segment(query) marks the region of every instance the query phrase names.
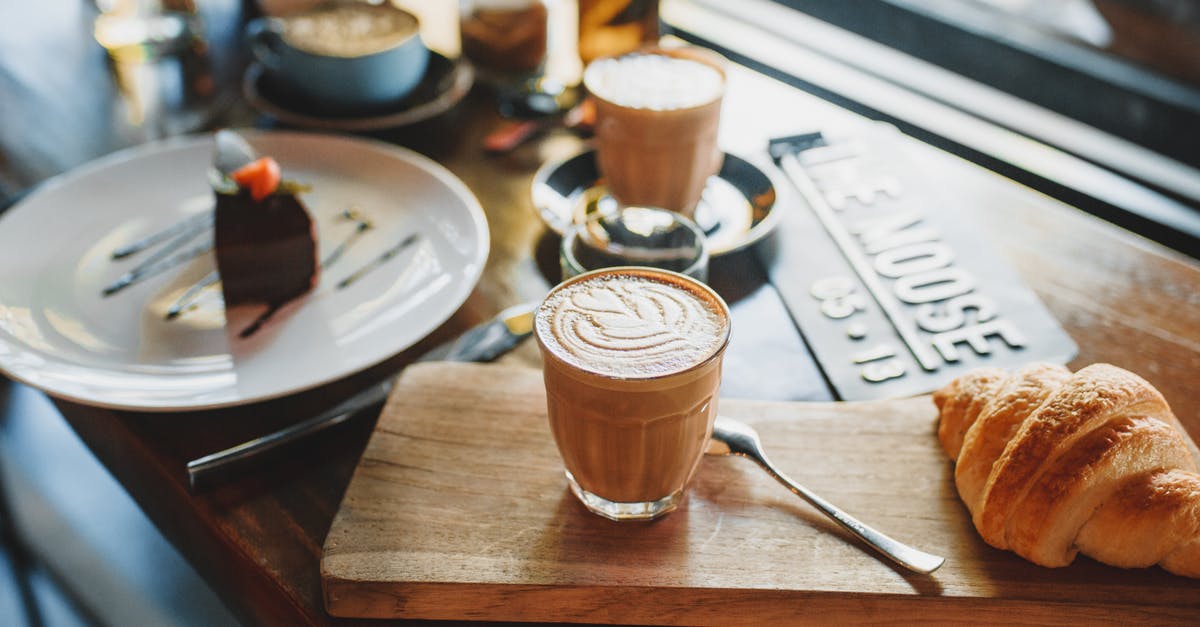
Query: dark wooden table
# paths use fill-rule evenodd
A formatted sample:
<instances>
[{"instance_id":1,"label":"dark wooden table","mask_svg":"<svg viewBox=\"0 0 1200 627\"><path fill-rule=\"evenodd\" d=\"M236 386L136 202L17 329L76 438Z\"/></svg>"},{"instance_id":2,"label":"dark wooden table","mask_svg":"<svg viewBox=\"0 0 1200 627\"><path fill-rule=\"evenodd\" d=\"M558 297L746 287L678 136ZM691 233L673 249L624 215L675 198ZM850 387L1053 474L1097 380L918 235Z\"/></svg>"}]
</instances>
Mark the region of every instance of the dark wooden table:
<instances>
[{"instance_id":1,"label":"dark wooden table","mask_svg":"<svg viewBox=\"0 0 1200 627\"><path fill-rule=\"evenodd\" d=\"M447 117L417 127L378 135L432 156L462 178L481 200L491 228L491 255L481 281L461 309L428 338L386 362L356 375L292 397L228 410L164 415L114 411L58 401L63 416L165 534L239 615L253 624L333 623L322 607L319 568L323 540L373 424L369 415L272 459L265 467L197 495L188 492L185 461L296 421L403 367L428 349L509 305L536 298L556 280L555 236L547 231L532 209L528 190L534 170L548 159L579 150L580 140L560 131L503 156L484 155L479 140L499 121L489 94L478 91ZM1200 369L1200 263L1064 205L1021 191L1028 203L972 194L961 188L964 219L975 220L1080 346L1073 368L1104 360L1137 372L1159 387L1195 439L1200 439L1200 395L1194 386ZM754 374L727 382L730 396L820 400L830 395L814 371L792 324L754 255L741 253L714 262L712 283L733 305L735 326L756 327L753 337L736 346L735 359L754 364ZM755 133L794 130L796 106L804 107L807 127L846 123L851 115L749 72L739 72L732 86L723 132L734 143L756 144ZM0 89L0 110L6 111L0 182L35 182L98 148L84 141L70 159L50 160L33 175L16 167L24 154L56 154L55 137L18 133L9 127L11 111L34 111L38 105ZM963 168L967 179L991 176L953 158L922 149L932 168ZM537 366L536 350L527 344L503 359ZM255 120L234 110L226 119Z\"/></svg>"}]
</instances>

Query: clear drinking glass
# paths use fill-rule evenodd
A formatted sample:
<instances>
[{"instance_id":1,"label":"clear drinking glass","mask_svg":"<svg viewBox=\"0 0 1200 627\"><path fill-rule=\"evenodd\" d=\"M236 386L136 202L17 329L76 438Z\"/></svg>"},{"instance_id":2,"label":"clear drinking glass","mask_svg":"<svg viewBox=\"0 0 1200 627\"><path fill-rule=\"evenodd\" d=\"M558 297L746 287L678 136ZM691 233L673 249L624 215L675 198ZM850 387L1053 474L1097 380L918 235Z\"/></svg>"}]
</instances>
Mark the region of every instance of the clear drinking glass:
<instances>
[{"instance_id":1,"label":"clear drinking glass","mask_svg":"<svg viewBox=\"0 0 1200 627\"><path fill-rule=\"evenodd\" d=\"M679 213L651 207L625 207L615 212L591 215L585 222L569 226L564 234L560 251L560 259L563 278L567 279L592 270L616 266L648 266L682 273L702 282L707 281L709 251L705 234L695 222Z\"/></svg>"},{"instance_id":2,"label":"clear drinking glass","mask_svg":"<svg viewBox=\"0 0 1200 627\"><path fill-rule=\"evenodd\" d=\"M729 308L713 290L690 277L653 268L628 266L591 271L566 280L552 290L535 313L534 335L542 352L549 424L564 465L569 488L591 512L615 520L648 520L677 508L708 444L717 410L722 358L730 336Z\"/></svg>"},{"instance_id":3,"label":"clear drinking glass","mask_svg":"<svg viewBox=\"0 0 1200 627\"><path fill-rule=\"evenodd\" d=\"M600 59L588 65L584 72L583 83L595 106L594 143L597 166L614 198L622 204L659 207L679 212L692 217L708 179L720 170L724 156L718 142L720 118L725 89L726 60L715 52L694 46L674 48L649 48L621 57Z\"/></svg>"}]
</instances>

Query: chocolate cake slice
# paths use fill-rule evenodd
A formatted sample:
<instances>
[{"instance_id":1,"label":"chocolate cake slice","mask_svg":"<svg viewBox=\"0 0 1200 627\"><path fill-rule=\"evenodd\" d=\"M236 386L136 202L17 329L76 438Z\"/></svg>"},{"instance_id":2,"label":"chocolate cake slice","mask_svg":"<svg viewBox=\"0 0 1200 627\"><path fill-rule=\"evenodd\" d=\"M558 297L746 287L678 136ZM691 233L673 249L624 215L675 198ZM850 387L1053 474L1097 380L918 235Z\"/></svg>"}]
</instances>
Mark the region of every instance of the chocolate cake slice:
<instances>
[{"instance_id":1,"label":"chocolate cake slice","mask_svg":"<svg viewBox=\"0 0 1200 627\"><path fill-rule=\"evenodd\" d=\"M215 228L215 253L226 307L263 303L276 308L309 292L317 283L319 270L313 221L296 194L278 188L259 200L255 198L250 188L239 184L233 192L216 191Z\"/></svg>"},{"instance_id":2,"label":"chocolate cake slice","mask_svg":"<svg viewBox=\"0 0 1200 627\"><path fill-rule=\"evenodd\" d=\"M247 304L266 304L268 308L263 320L284 304L309 292L317 284L319 268L314 224L307 210L296 195L307 187L282 179L279 164L269 157L259 157L237 133L221 131L216 134L216 150L210 176L216 199L214 226L215 255L226 308Z\"/></svg>"}]
</instances>

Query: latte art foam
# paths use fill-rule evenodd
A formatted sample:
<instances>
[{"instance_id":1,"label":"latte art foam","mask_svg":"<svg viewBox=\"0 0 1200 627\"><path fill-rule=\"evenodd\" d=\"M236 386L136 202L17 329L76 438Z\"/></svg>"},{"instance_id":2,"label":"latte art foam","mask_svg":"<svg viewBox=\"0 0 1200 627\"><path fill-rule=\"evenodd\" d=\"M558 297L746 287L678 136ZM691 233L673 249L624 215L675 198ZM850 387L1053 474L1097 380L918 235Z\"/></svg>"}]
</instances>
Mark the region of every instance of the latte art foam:
<instances>
[{"instance_id":1,"label":"latte art foam","mask_svg":"<svg viewBox=\"0 0 1200 627\"><path fill-rule=\"evenodd\" d=\"M552 294L538 310L536 322L539 336L548 349L565 362L587 371L622 378L645 378L665 375L685 370L703 362L718 352L728 337L728 321L709 298L682 285L635 274L601 275L570 284Z\"/></svg>"},{"instance_id":2,"label":"latte art foam","mask_svg":"<svg viewBox=\"0 0 1200 627\"><path fill-rule=\"evenodd\" d=\"M691 108L706 104L719 98L723 92L724 78L718 70L702 62L658 54L631 54L620 57L600 60L589 65L585 72L584 81L589 91L601 98L626 107L659 111Z\"/></svg>"}]
</instances>

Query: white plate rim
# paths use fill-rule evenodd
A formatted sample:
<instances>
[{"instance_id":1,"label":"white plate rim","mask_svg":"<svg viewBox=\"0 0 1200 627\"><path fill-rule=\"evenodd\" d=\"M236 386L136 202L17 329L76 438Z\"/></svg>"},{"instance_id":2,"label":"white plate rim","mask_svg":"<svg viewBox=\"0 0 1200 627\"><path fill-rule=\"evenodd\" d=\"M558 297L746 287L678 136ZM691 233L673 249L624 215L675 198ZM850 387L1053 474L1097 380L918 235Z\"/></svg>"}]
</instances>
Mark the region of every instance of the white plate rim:
<instances>
[{"instance_id":1,"label":"white plate rim","mask_svg":"<svg viewBox=\"0 0 1200 627\"><path fill-rule=\"evenodd\" d=\"M394 158L420 169L443 185L463 203L470 221L478 234L469 277L457 283L443 310L434 316L435 320L417 333L418 339L403 345L394 346L387 355L330 373L317 379L254 395L201 403L142 403L114 402L99 395L81 394L47 385L21 368L11 366L18 356L29 355L45 358L46 354L9 342L9 332L0 330L0 342L6 350L0 351L0 373L18 382L42 391L57 399L107 409L126 411L173 413L231 408L272 400L310 390L372 368L411 347L455 314L478 284L490 253L490 233L486 216L476 196L459 178L439 163L408 148L373 139L310 131L265 131L257 129L234 129L253 144L256 138L269 137L274 141L307 140L335 142L390 154ZM47 179L19 202L0 214L0 229L4 228L5 219L47 196L60 192L77 181L126 162L144 158L162 152L211 142L211 132L170 137L119 150ZM69 363L51 356L51 360Z\"/></svg>"}]
</instances>

